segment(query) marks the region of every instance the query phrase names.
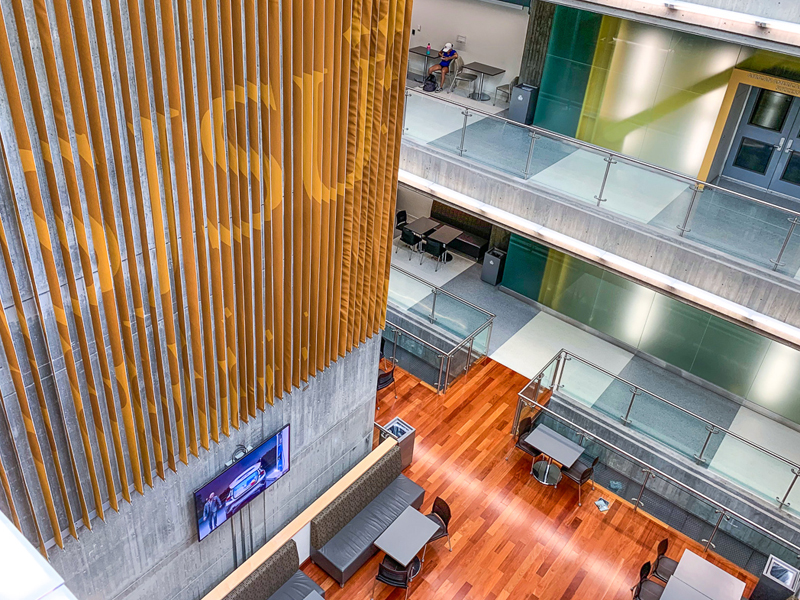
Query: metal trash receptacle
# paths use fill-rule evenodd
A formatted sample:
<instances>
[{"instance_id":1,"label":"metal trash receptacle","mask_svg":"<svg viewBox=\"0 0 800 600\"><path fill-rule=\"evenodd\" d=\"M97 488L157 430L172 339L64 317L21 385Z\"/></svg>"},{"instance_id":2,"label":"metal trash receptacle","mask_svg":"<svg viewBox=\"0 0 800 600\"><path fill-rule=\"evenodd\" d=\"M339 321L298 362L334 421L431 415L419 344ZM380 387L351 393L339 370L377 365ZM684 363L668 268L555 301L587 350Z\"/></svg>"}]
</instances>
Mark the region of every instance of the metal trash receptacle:
<instances>
[{"instance_id":1,"label":"metal trash receptacle","mask_svg":"<svg viewBox=\"0 0 800 600\"><path fill-rule=\"evenodd\" d=\"M497 248L493 248L485 254L481 275L481 280L495 286L499 284L502 280L505 262L507 253Z\"/></svg>"},{"instance_id":2,"label":"metal trash receptacle","mask_svg":"<svg viewBox=\"0 0 800 600\"><path fill-rule=\"evenodd\" d=\"M521 84L514 87L511 91L508 116L510 120L525 124L531 125L533 121L539 89L540 88L526 84Z\"/></svg>"},{"instance_id":3,"label":"metal trash receptacle","mask_svg":"<svg viewBox=\"0 0 800 600\"><path fill-rule=\"evenodd\" d=\"M380 440L382 442L390 436L396 439L400 447L402 468L404 469L411 464L413 457L415 437L416 429L398 417L394 417L386 425L380 426Z\"/></svg>"}]
</instances>

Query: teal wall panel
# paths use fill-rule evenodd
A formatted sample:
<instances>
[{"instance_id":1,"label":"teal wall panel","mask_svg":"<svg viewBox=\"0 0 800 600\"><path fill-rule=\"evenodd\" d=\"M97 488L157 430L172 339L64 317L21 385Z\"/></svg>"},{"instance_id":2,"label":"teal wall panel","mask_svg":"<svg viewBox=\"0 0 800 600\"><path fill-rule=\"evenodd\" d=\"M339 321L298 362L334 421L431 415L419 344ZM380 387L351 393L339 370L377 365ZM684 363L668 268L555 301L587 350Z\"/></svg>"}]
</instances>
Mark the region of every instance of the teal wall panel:
<instances>
[{"instance_id":1,"label":"teal wall panel","mask_svg":"<svg viewBox=\"0 0 800 600\"><path fill-rule=\"evenodd\" d=\"M558 6L555 11L552 29L542 77L534 120L534 124L572 137L575 136L580 119L602 19L601 15L568 7Z\"/></svg>"},{"instance_id":2,"label":"teal wall panel","mask_svg":"<svg viewBox=\"0 0 800 600\"><path fill-rule=\"evenodd\" d=\"M548 256L549 249L526 238L513 234L510 238L503 278L502 285L517 293L534 300L538 300Z\"/></svg>"},{"instance_id":3,"label":"teal wall panel","mask_svg":"<svg viewBox=\"0 0 800 600\"><path fill-rule=\"evenodd\" d=\"M519 236L512 235L503 281L505 286L562 314L783 416L800 424L800 352L732 323L580 260Z\"/></svg>"}]
</instances>

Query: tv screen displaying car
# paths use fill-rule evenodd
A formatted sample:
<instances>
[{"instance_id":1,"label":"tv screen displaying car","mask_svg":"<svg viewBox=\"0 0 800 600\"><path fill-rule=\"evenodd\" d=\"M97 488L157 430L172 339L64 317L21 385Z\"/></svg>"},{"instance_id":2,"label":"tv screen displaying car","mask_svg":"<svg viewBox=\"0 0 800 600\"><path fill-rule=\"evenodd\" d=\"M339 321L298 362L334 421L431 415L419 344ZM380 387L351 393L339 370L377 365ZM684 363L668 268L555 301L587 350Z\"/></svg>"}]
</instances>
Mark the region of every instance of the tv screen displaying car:
<instances>
[{"instance_id":1,"label":"tv screen displaying car","mask_svg":"<svg viewBox=\"0 0 800 600\"><path fill-rule=\"evenodd\" d=\"M239 460L195 492L195 503L198 528L198 539L202 540L230 518L243 507L290 470L289 452L290 428L287 424L280 431L252 450Z\"/></svg>"}]
</instances>

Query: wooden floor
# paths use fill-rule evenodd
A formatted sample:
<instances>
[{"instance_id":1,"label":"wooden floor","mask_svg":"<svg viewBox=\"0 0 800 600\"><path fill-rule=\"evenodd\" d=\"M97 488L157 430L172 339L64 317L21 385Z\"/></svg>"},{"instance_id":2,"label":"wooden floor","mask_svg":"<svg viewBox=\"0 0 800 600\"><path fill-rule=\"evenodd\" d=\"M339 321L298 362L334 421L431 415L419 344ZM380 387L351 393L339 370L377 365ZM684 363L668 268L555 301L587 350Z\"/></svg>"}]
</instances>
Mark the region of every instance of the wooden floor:
<instances>
[{"instance_id":1,"label":"wooden floor","mask_svg":"<svg viewBox=\"0 0 800 600\"><path fill-rule=\"evenodd\" d=\"M440 397L414 377L398 369L397 401L391 387L379 394L380 407L376 420L382 423L397 415L417 428L414 461L404 473L427 490L422 512L429 512L435 496L441 496L452 506L452 553L447 551L446 540L434 542L428 549L422 572L413 582L410 597L417 600L434 599L620 600L632 598L630 589L643 562L655 559L655 548L663 537L670 537L669 555L678 559L686 547L702 554L702 547L645 516L606 491L586 485L582 508L577 506L577 488L566 479L557 489L542 486L530 476L531 458L514 449L510 430L518 391L528 382L524 377L495 362L486 359ZM327 600L370 598L378 562L383 557L380 552L342 588L315 565L307 564L303 570L325 589ZM756 583L755 577L711 553L706 557L748 583L748 595ZM378 584L375 598L396 600L404 597L404 592ZM606 513L599 512L593 502L601 496L614 502Z\"/></svg>"}]
</instances>

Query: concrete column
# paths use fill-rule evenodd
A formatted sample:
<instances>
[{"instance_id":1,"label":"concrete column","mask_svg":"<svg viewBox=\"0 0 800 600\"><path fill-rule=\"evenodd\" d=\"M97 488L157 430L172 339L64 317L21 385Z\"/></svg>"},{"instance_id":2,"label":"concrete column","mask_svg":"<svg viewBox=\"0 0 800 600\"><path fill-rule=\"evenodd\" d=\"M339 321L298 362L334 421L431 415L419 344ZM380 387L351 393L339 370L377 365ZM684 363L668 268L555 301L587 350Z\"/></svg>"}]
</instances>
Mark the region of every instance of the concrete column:
<instances>
[{"instance_id":1,"label":"concrete column","mask_svg":"<svg viewBox=\"0 0 800 600\"><path fill-rule=\"evenodd\" d=\"M530 10L529 20L524 49L520 67L520 82L539 87L541 82L548 45L556 6L542 0L532 0Z\"/></svg>"}]
</instances>

